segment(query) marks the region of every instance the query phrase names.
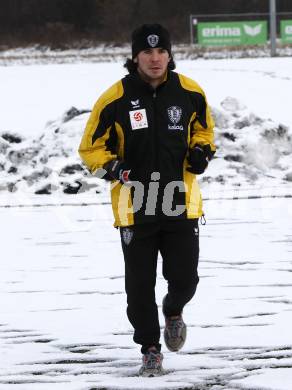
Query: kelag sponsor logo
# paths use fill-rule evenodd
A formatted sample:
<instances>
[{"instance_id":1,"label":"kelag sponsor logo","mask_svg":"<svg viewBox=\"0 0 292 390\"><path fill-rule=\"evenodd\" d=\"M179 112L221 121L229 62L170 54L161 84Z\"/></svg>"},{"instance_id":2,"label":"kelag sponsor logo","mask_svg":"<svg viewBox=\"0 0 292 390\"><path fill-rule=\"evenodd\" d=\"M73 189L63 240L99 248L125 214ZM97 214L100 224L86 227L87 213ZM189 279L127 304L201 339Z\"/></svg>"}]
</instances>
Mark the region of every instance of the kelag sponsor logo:
<instances>
[{"instance_id":1,"label":"kelag sponsor logo","mask_svg":"<svg viewBox=\"0 0 292 390\"><path fill-rule=\"evenodd\" d=\"M267 40L267 21L254 21L252 22L244 21L242 22L224 22L198 23L198 43L204 46L247 45L264 44Z\"/></svg>"}]
</instances>

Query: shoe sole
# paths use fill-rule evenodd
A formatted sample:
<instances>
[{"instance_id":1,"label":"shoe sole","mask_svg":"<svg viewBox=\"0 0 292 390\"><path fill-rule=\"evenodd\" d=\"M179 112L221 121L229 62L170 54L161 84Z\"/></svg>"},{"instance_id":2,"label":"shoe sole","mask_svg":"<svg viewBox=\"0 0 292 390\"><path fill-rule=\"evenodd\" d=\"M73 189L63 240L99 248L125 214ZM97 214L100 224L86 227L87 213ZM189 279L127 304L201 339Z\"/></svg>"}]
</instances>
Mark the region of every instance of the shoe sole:
<instances>
[{"instance_id":1,"label":"shoe sole","mask_svg":"<svg viewBox=\"0 0 292 390\"><path fill-rule=\"evenodd\" d=\"M175 343L175 345L171 344L167 338L167 333L165 329L164 331L164 338L165 344L168 350L172 352L178 352L184 345L186 340L187 332L187 328L185 324L184 327L182 330L182 337L178 343Z\"/></svg>"},{"instance_id":2,"label":"shoe sole","mask_svg":"<svg viewBox=\"0 0 292 390\"><path fill-rule=\"evenodd\" d=\"M140 373L139 371L139 376L142 377L149 377L147 378L155 377L159 377L165 374L164 373L163 371L152 370L148 370L147 372Z\"/></svg>"}]
</instances>

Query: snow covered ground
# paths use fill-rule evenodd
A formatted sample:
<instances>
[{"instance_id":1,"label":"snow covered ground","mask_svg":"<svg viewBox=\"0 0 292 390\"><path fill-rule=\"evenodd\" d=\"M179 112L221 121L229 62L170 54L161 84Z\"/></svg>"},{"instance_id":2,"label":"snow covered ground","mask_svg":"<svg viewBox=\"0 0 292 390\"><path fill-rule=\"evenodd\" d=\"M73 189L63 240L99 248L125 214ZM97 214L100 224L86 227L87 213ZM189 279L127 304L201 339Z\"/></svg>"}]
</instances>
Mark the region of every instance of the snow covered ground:
<instances>
[{"instance_id":1,"label":"snow covered ground","mask_svg":"<svg viewBox=\"0 0 292 390\"><path fill-rule=\"evenodd\" d=\"M80 193L89 190L102 192L104 184L86 176L86 172L82 169L77 151L81 136L90 110L98 95L125 73L121 63L100 64L56 65L43 65L0 67L1 98L0 137L0 191L14 193L19 198L31 193L72 192L81 186ZM216 120L216 142L218 146L216 161L202 178L203 183L210 192L209 182L220 184L220 190L233 187L257 186L256 191L268 190L274 195L274 188L280 191L292 182L292 119L287 103L291 99L292 81L291 58L183 61L178 63L178 70L197 80L205 90Z\"/></svg>"},{"instance_id":2,"label":"snow covered ground","mask_svg":"<svg viewBox=\"0 0 292 390\"><path fill-rule=\"evenodd\" d=\"M43 133L46 122L56 119L73 106L79 109L91 109L98 95L126 73L121 63L67 64L55 65L7 66L0 66L0 105L1 109L0 124L0 131L15 131L27 135L39 136ZM207 60L181 61L177 63L177 70L196 80L204 88L211 106L220 109L220 103L228 96L239 99L250 111L263 118L269 118L292 127L292 121L288 103L291 99L292 83L292 58L227 59L221 60Z\"/></svg>"},{"instance_id":3,"label":"snow covered ground","mask_svg":"<svg viewBox=\"0 0 292 390\"><path fill-rule=\"evenodd\" d=\"M132 341L132 330L126 318L122 255L119 243L119 232L112 228L111 206L77 206L1 209L0 214L5 238L2 243L0 283L1 293L0 346L0 390L111 389L248 389L290 390L292 381L291 304L292 284L291 274L292 268L291 202L286 199L259 199L230 201L206 201L208 223L200 228L201 240L200 282L196 298L185 308L185 319L188 326L188 341L180 353L169 353L163 345L164 364L167 374L161 378L142 379L137 376L140 360L139 348ZM167 288L158 266L157 299L159 306ZM160 309L161 325L164 321Z\"/></svg>"},{"instance_id":4,"label":"snow covered ground","mask_svg":"<svg viewBox=\"0 0 292 390\"><path fill-rule=\"evenodd\" d=\"M185 308L185 319L188 325L188 340L182 351L176 354L169 353L163 345L164 363L167 374L161 378L142 379L136 376L140 361L139 347L132 343L132 330L126 318L122 255L119 242L119 232L114 229L106 184L89 176L80 168L77 149L88 113L98 95L124 73L122 66L117 63L15 66L0 68L0 207L1 229L0 294L0 390L76 390L131 389L292 390L291 298L292 294L292 237L291 228L292 206L292 144L291 137L292 119L289 108L292 86L291 58L263 58L244 60L212 60L182 61L178 63L178 70L197 80L205 90L216 119L218 152L207 173L201 179L208 225L200 227L201 241L200 282L196 298ZM157 296L159 306L166 289L159 265Z\"/></svg>"}]
</instances>

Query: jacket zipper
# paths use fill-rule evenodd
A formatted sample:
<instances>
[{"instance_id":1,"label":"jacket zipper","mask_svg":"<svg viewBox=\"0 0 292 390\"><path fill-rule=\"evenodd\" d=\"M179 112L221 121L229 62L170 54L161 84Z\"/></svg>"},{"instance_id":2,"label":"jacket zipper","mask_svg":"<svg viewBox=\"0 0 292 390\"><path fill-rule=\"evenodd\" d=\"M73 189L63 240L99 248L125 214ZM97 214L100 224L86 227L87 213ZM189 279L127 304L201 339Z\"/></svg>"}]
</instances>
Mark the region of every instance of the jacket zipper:
<instances>
[{"instance_id":1,"label":"jacket zipper","mask_svg":"<svg viewBox=\"0 0 292 390\"><path fill-rule=\"evenodd\" d=\"M155 171L158 171L159 166L158 161L158 132L156 128L156 121L157 123L156 116L157 111L156 106L156 100L157 94L156 90L154 90L152 95L153 113L153 129L154 135L153 133L155 151L153 152L155 153L154 166Z\"/></svg>"},{"instance_id":2,"label":"jacket zipper","mask_svg":"<svg viewBox=\"0 0 292 390\"><path fill-rule=\"evenodd\" d=\"M159 163L159 136L157 126L157 105L156 100L157 96L157 92L158 91L154 90L152 95L153 113L153 145L155 149L154 152L154 170L152 171L159 172L160 174ZM161 193L162 189L161 187L162 183L161 182L161 177L160 175L159 184L159 188L158 192L156 210L156 214L158 218L161 218L162 212L162 205L163 197Z\"/></svg>"}]
</instances>

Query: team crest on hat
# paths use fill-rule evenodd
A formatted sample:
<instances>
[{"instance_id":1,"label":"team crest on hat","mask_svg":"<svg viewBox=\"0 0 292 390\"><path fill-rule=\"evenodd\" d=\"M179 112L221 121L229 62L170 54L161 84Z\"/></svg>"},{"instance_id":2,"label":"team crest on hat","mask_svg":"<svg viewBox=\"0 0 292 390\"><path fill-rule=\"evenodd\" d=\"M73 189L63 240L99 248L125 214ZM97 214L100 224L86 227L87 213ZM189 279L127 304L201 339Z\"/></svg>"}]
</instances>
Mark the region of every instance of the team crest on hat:
<instances>
[{"instance_id":1,"label":"team crest on hat","mask_svg":"<svg viewBox=\"0 0 292 390\"><path fill-rule=\"evenodd\" d=\"M148 36L147 39L147 40L149 44L152 48L156 47L159 41L159 36L155 34L152 34Z\"/></svg>"}]
</instances>

